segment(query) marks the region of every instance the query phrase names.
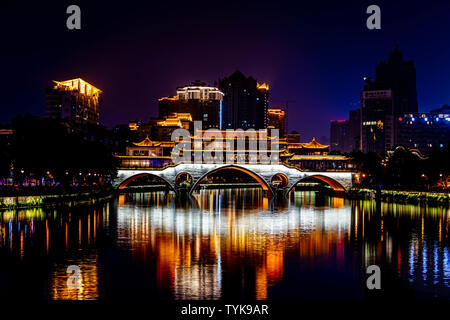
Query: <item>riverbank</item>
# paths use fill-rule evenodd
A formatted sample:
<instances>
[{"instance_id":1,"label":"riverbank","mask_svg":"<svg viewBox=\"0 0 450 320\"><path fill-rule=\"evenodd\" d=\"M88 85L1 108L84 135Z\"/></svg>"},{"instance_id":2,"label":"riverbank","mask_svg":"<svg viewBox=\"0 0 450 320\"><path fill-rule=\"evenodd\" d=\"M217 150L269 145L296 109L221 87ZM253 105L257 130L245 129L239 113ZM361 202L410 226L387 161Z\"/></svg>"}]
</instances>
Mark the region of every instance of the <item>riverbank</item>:
<instances>
[{"instance_id":1,"label":"riverbank","mask_svg":"<svg viewBox=\"0 0 450 320\"><path fill-rule=\"evenodd\" d=\"M381 190L379 196L382 201L386 201L399 203L416 204L420 204L446 206L450 206L450 193L444 193L416 191L408 191L386 190ZM377 190L371 189L357 188L353 188L348 191L347 196L351 199L377 199Z\"/></svg>"},{"instance_id":2,"label":"riverbank","mask_svg":"<svg viewBox=\"0 0 450 320\"><path fill-rule=\"evenodd\" d=\"M111 187L93 188L83 188L79 190L73 189L69 190L66 192L54 192L53 194L48 189L46 194L38 194L32 195L28 194L20 195L14 195L0 196L0 210L22 209L38 207L58 207L62 206L69 207L85 204L93 205L94 204L114 198L114 189Z\"/></svg>"}]
</instances>

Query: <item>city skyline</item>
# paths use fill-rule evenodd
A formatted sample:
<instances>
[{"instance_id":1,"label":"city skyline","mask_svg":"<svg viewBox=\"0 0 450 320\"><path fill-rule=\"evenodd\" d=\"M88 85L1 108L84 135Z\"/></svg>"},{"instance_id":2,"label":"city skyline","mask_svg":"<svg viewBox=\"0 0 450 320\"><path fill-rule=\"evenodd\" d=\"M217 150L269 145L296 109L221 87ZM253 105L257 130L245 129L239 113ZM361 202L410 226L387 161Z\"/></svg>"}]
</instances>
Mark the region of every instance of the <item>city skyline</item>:
<instances>
[{"instance_id":1,"label":"city skyline","mask_svg":"<svg viewBox=\"0 0 450 320\"><path fill-rule=\"evenodd\" d=\"M1 115L0 120L0 298L10 310L12 300L24 307L33 302L80 307L80 302L101 306L131 304L123 309L129 313L141 306L146 315L162 315L167 319L291 319L317 307L319 317L335 314L342 305L363 307L346 313L362 318L367 310L380 309L380 317L415 314L421 304L431 314L450 302L450 90L450 46L447 41L450 1L362 0L332 1L265 0L195 1L107 1L5 0L0 2L0 30L3 43L0 58ZM392 305L394 313L377 305Z\"/></svg>"},{"instance_id":2,"label":"city skyline","mask_svg":"<svg viewBox=\"0 0 450 320\"><path fill-rule=\"evenodd\" d=\"M199 79L210 85L240 69L245 75L270 85L269 107L284 106L286 100L296 100L290 106L289 130L301 132L302 141L329 135L329 121L333 119L346 119L349 110L359 108L359 95L363 88L363 77L374 77L374 68L380 60L385 60L397 43L406 60L413 60L417 70L417 84L419 111L424 112L438 108L450 101L449 96L444 89L450 64L444 59L450 51L442 36L446 32L438 23L445 15L448 4L438 4L430 8L422 4L404 5L379 2L383 14L381 30L366 30L365 4L340 6L329 3L324 5L283 3L278 4L232 3L229 8L211 4L205 8L199 3L169 11L165 4L140 6L132 5L119 12L119 8L112 5L105 7L80 1L83 18L82 30L76 31L65 29L65 7L61 3L43 7L36 4L2 4L11 14L1 22L6 41L11 44L1 55L6 76L1 80L4 96L1 124L8 122L17 114L45 115L45 89L50 81L80 77L102 89L105 92L100 121L109 127L137 119L145 121L158 114L158 98L171 94L176 87ZM52 22L45 22L31 28L37 17L55 18ZM204 44L199 50L194 40L201 39ZM427 20L427 14L433 11L434 23ZM420 30L412 35L413 26L420 26ZM327 39L326 43L318 41L319 35ZM57 41L44 36L50 32ZM116 14L120 21L108 19ZM300 13L298 20L288 18ZM413 15L415 19L411 21L406 18ZM433 46L440 50L427 50ZM415 45L422 40L423 46Z\"/></svg>"}]
</instances>

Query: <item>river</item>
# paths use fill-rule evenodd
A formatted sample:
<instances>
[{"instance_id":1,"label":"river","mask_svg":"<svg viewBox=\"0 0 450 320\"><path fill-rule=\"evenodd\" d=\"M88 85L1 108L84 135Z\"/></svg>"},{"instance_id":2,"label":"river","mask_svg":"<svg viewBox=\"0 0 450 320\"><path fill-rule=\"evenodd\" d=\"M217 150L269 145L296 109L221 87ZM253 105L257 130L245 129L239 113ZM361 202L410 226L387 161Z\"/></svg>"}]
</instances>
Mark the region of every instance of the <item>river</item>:
<instances>
[{"instance_id":1,"label":"river","mask_svg":"<svg viewBox=\"0 0 450 320\"><path fill-rule=\"evenodd\" d=\"M445 208L366 201L353 201L312 192L291 192L286 201L274 201L264 197L261 189L243 189L202 190L191 198L180 200L165 192L131 193L123 194L113 201L89 207L5 211L0 213L0 297L48 300L88 300L149 298L160 299L265 299L349 300L402 298L407 299L450 299L450 210ZM381 290L367 290L366 280L370 275L365 272L369 265L378 265L381 271ZM68 286L68 266L77 266L80 271L76 286Z\"/></svg>"}]
</instances>

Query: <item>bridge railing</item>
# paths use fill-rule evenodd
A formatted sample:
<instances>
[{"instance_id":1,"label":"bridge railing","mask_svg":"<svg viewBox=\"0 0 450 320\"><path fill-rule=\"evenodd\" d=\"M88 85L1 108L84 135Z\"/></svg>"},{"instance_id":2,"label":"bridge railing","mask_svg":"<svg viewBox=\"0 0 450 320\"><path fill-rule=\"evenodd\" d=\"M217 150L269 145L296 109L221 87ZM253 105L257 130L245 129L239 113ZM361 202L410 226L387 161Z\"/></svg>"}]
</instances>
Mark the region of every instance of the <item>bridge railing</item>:
<instances>
[{"instance_id":1,"label":"bridge railing","mask_svg":"<svg viewBox=\"0 0 450 320\"><path fill-rule=\"evenodd\" d=\"M303 172L357 172L351 168L335 168L331 169L329 168L325 169L315 168L303 168L299 165L289 164L280 162L279 164L292 169L296 169ZM181 164L196 164L189 162L180 162L179 164L167 163L160 167L153 167L147 166L149 167L135 166L118 166L117 169L120 170L146 170L161 171L167 168L171 167L175 167ZM232 163L221 163L224 165L255 165L254 163L242 162L236 162ZM207 162L202 164L208 164Z\"/></svg>"}]
</instances>

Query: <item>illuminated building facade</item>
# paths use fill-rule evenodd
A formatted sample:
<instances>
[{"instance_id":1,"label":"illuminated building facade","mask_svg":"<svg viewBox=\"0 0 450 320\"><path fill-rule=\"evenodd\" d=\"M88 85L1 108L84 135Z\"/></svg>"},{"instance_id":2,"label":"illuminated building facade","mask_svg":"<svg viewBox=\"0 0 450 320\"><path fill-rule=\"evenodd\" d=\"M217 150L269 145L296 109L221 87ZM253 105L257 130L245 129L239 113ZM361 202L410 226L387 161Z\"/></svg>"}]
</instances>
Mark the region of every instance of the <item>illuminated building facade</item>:
<instances>
[{"instance_id":1,"label":"illuminated building facade","mask_svg":"<svg viewBox=\"0 0 450 320\"><path fill-rule=\"evenodd\" d=\"M158 115L160 119L165 119L174 113L189 113L191 116L193 121L202 121L203 129L215 128L220 129L223 94L218 88L207 86L204 82L196 81L191 84L192 85L177 88L177 95L175 96L164 97L158 100Z\"/></svg>"},{"instance_id":2,"label":"illuminated building facade","mask_svg":"<svg viewBox=\"0 0 450 320\"><path fill-rule=\"evenodd\" d=\"M285 119L285 111L280 108L269 108L268 111L268 119L269 117L267 129L268 128L269 129L274 128L279 130L279 133L280 137L284 137L286 132Z\"/></svg>"},{"instance_id":3,"label":"illuminated building facade","mask_svg":"<svg viewBox=\"0 0 450 320\"><path fill-rule=\"evenodd\" d=\"M248 129L252 128L257 130L266 128L268 123L268 103L269 87L266 83L260 84L252 77L247 77L238 70L228 77L219 80L219 89L223 92L222 129Z\"/></svg>"},{"instance_id":4,"label":"illuminated building facade","mask_svg":"<svg viewBox=\"0 0 450 320\"><path fill-rule=\"evenodd\" d=\"M63 81L54 81L55 85L46 89L46 115L48 117L76 124L85 124L100 125L100 107L102 100L102 91L80 78Z\"/></svg>"},{"instance_id":5,"label":"illuminated building facade","mask_svg":"<svg viewBox=\"0 0 450 320\"><path fill-rule=\"evenodd\" d=\"M158 168L173 164L172 160L172 156L181 156L185 152L190 152L190 162L195 163L196 152L203 152L212 142L204 139L200 140L206 133L213 134L214 139L222 139L224 149L220 150L215 149L215 157L219 151L222 151L223 163L252 163L254 158L256 164L261 162L260 156L261 152L268 156L273 155L278 158L281 163L298 168L305 171L347 171L351 169L350 158L338 155L329 155L329 145L322 145L314 139L307 143L289 143L286 138L277 139L279 144L272 151L272 145L275 141L273 137L267 136L267 129L256 131L251 135L227 135L226 130L207 131L201 130L191 136L192 148L178 150L174 147L179 143L174 141L153 141L147 136L143 141L127 146L125 155L116 155L120 162L120 168ZM251 148L252 143L258 146L260 150ZM195 141L199 141L201 145L196 145ZM226 154L231 150L232 157L230 159L230 153ZM263 145L266 149L260 149ZM235 146L230 148L231 144Z\"/></svg>"},{"instance_id":6,"label":"illuminated building facade","mask_svg":"<svg viewBox=\"0 0 450 320\"><path fill-rule=\"evenodd\" d=\"M266 82L261 84L257 83L257 87L259 92L259 96L256 100L261 104L263 104L264 120L264 128L267 128L269 125L269 109L268 105L269 93L269 86Z\"/></svg>"},{"instance_id":7,"label":"illuminated building facade","mask_svg":"<svg viewBox=\"0 0 450 320\"><path fill-rule=\"evenodd\" d=\"M132 145L126 147L126 151L125 155L115 155L115 157L119 159L121 168L158 168L168 165L171 161L171 152L175 145L175 142L169 141L152 141L147 136L143 141L136 143L132 143Z\"/></svg>"},{"instance_id":8,"label":"illuminated building facade","mask_svg":"<svg viewBox=\"0 0 450 320\"><path fill-rule=\"evenodd\" d=\"M190 152L192 162L195 161L196 152L203 152L211 143L215 143L217 140L222 142L222 149L215 148L215 156L217 157L218 153L222 153L223 158L223 162L227 162L227 156L231 153L233 157L232 163L251 163L255 158L257 163L261 162L260 155L262 153L270 157L272 152L276 152L279 159L281 151L280 148L271 151L273 141L279 142L278 137L271 137L267 129L263 129L261 130L243 131L239 133L238 130L232 134L226 130L197 130L191 137L191 149L184 150L180 152ZM211 137L214 141L205 138L206 136ZM196 145L196 141L200 142L199 146Z\"/></svg>"},{"instance_id":9,"label":"illuminated building facade","mask_svg":"<svg viewBox=\"0 0 450 320\"><path fill-rule=\"evenodd\" d=\"M313 138L309 143L287 143L280 156L280 158L285 159L286 163L305 171L343 171L351 169L350 158L345 156L337 155L329 155L330 146L321 144Z\"/></svg>"},{"instance_id":10,"label":"illuminated building facade","mask_svg":"<svg viewBox=\"0 0 450 320\"><path fill-rule=\"evenodd\" d=\"M397 143L395 135L396 127L396 123L394 119L402 116L406 113L416 113L418 109L416 83L416 72L413 61L407 61L403 60L403 55L396 46L390 54L387 61L381 61L376 69L376 78L374 82L371 78L365 78L364 86L364 90L361 94L360 105L360 150L364 152L376 152L381 154L390 149ZM355 140L355 133L350 133L353 137L349 139Z\"/></svg>"},{"instance_id":11,"label":"illuminated building facade","mask_svg":"<svg viewBox=\"0 0 450 320\"><path fill-rule=\"evenodd\" d=\"M394 125L393 121L394 117L394 102L392 92L391 90L369 90L361 92L361 149L364 153L371 152L376 152L381 154L393 147L394 143Z\"/></svg>"},{"instance_id":12,"label":"illuminated building facade","mask_svg":"<svg viewBox=\"0 0 450 320\"><path fill-rule=\"evenodd\" d=\"M190 113L170 113L164 120L159 119L155 119L150 121L150 125L151 135L152 139L159 141L171 141L172 134L175 130L180 129L192 130L193 126L193 121L192 117Z\"/></svg>"},{"instance_id":13,"label":"illuminated building facade","mask_svg":"<svg viewBox=\"0 0 450 320\"><path fill-rule=\"evenodd\" d=\"M433 110L427 113L412 113L406 114L396 119L396 136L397 144L410 148L419 150L423 152L427 152L436 149L442 149L448 147L450 140L450 106L445 106L439 109Z\"/></svg>"}]
</instances>

